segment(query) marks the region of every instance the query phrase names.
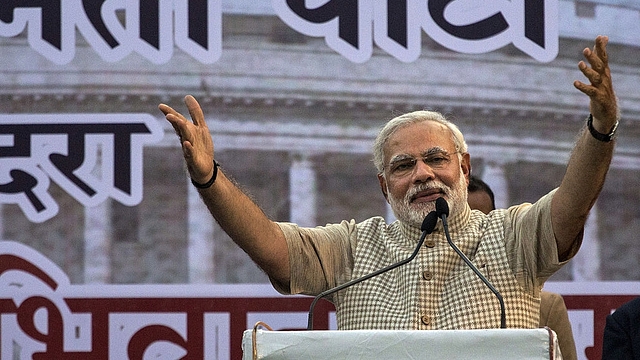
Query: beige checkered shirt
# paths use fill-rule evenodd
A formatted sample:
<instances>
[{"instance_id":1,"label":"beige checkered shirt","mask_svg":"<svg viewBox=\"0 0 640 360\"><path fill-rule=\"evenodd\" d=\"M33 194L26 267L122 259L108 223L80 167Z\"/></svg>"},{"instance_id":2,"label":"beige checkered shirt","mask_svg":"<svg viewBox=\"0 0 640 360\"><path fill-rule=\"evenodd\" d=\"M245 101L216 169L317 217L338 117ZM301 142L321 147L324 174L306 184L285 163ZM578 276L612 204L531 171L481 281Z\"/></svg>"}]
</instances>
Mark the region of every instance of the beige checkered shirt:
<instances>
[{"instance_id":1,"label":"beige checkered shirt","mask_svg":"<svg viewBox=\"0 0 640 360\"><path fill-rule=\"evenodd\" d=\"M500 324L500 307L497 298L467 266L448 244L440 220L435 231L427 237L424 245L415 259L408 264L338 292L331 299L336 307L339 329L461 329L498 328ZM539 292L544 282L565 263L558 263L557 249L551 226L550 211L552 192L533 204L524 204L485 215L468 207L461 213L452 215L448 219L451 238L503 296L506 308L507 326L511 328L537 328L539 320ZM303 228L287 223L280 223L288 242L291 268L291 280L288 288L274 283L279 292L313 295L407 258L414 250L421 233L420 229L396 221L388 226L381 217L374 217L357 224L353 221L313 228ZM576 243L570 257L576 253L580 244Z\"/></svg>"}]
</instances>

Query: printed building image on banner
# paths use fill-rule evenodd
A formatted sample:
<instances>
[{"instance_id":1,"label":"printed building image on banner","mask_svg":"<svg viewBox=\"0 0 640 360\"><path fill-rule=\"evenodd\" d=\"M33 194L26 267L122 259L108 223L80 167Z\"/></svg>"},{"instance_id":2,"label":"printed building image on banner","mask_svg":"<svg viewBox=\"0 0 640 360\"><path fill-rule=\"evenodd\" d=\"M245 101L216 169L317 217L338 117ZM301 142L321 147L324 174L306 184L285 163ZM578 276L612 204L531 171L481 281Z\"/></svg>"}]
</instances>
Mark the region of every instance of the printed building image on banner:
<instances>
[{"instance_id":1,"label":"printed building image on banner","mask_svg":"<svg viewBox=\"0 0 640 360\"><path fill-rule=\"evenodd\" d=\"M609 63L622 115L612 164L602 191L588 218L579 254L549 279L549 287L565 296L570 310L585 311L583 286L572 296L570 284L617 284L590 286L610 290L593 294L629 297L640 293L619 288L636 289L640 276L637 235L640 230L640 127L640 99L637 85L640 81L640 5L631 0L403 1L272 0L268 1L61 1L38 5L18 1L0 8L0 229L0 240L22 245L48 259L65 276L75 299L103 296L84 286L108 284L119 297L132 297L125 290L145 283L154 299L169 296L161 286L175 286L208 299L198 289L216 292L250 291L250 286L270 287L268 278L215 222L189 180L177 134L158 109L161 102L187 114L183 98L190 93L200 102L215 145L215 157L225 175L237 182L272 220L315 226L381 216L389 222L396 220L380 189L372 157L372 143L381 125L398 114L423 109L440 111L461 128L469 147L473 173L492 186L498 208L535 201L559 185L577 135L590 111L588 97L574 88L573 81L585 79L577 65L597 35L609 35ZM50 301L24 303L32 294L5 300L0 324L14 336L3 332L0 359L16 354L5 341L21 343L36 352L45 350L39 317L29 340L17 330L15 308L55 307L75 319L63 293ZM610 309L572 315L574 334L581 330L578 358L587 359L601 344L602 315ZM152 323L147 311L136 308L141 314L118 314L109 324L126 330L108 341L124 342L145 329L127 322ZM179 347L189 346L185 318L169 309L163 324ZM65 340L64 351L88 351L84 332L75 340ZM251 308L251 321L269 312L266 301ZM211 324L227 322L212 306ZM74 321L87 325L87 310ZM227 307L242 306L242 301L225 301ZM274 312L287 312L287 305L276 305ZM612 305L590 297L604 309ZM242 319L242 329L253 326Z\"/></svg>"}]
</instances>

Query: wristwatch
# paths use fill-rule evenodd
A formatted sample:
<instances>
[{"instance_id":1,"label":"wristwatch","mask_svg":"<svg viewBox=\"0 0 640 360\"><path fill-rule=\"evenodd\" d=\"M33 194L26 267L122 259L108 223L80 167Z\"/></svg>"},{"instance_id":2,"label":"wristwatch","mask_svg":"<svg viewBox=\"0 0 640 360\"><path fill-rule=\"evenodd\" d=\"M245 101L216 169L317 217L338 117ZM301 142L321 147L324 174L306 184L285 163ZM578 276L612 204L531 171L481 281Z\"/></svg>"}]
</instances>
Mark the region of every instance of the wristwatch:
<instances>
[{"instance_id":1,"label":"wristwatch","mask_svg":"<svg viewBox=\"0 0 640 360\"><path fill-rule=\"evenodd\" d=\"M604 134L597 131L593 126L593 117L590 113L587 119L587 126L590 133L594 138L600 141L605 142L609 142L613 140L615 136L618 127L619 121L618 119L616 122L608 134Z\"/></svg>"}]
</instances>

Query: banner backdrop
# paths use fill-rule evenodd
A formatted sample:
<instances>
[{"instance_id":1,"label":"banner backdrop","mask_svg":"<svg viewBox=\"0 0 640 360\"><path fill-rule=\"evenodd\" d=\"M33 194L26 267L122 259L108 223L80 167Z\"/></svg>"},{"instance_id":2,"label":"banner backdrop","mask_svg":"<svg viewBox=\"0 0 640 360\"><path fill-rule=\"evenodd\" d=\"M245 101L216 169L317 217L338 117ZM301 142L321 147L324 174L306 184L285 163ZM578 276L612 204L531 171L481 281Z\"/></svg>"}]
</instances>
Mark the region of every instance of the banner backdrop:
<instances>
[{"instance_id":1,"label":"banner backdrop","mask_svg":"<svg viewBox=\"0 0 640 360\"><path fill-rule=\"evenodd\" d=\"M259 320L296 327L311 299L276 295L265 276L213 221L186 175L178 139L156 106L164 102L184 112L183 97L190 93L200 101L215 144L216 158L225 174L238 182L272 219L312 226L383 215L389 222L395 219L382 195L371 160L371 144L380 126L393 116L412 110L430 109L442 112L461 128L469 146L473 172L492 186L498 207L537 200L560 183L575 138L589 113L587 97L573 88L573 80L584 80L576 65L598 34L609 35L610 66L622 113L613 163L604 188L588 220L580 253L552 278L547 287L566 296L580 359L598 359L604 316L622 302L640 294L639 210L640 146L640 71L640 6L635 0L433 0L371 1L361 0L183 1L161 0L8 1L0 6L0 200L0 286L9 292L0 292L0 358L142 358L162 353L165 358L239 358L240 332ZM332 308L327 302L319 309L322 328L332 327Z\"/></svg>"}]
</instances>

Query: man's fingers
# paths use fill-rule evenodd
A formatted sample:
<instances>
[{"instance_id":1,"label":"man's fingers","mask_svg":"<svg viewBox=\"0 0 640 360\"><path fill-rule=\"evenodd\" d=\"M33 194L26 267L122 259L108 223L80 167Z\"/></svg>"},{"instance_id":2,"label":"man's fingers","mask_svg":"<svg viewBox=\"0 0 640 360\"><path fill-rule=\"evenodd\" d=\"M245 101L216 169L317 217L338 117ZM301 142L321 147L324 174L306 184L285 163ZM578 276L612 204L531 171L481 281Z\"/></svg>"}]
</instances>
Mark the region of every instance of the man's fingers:
<instances>
[{"instance_id":1,"label":"man's fingers","mask_svg":"<svg viewBox=\"0 0 640 360\"><path fill-rule=\"evenodd\" d=\"M587 79L594 85L598 85L602 83L602 75L593 69L588 67L582 60L578 65L579 70L580 70Z\"/></svg>"},{"instance_id":2,"label":"man's fingers","mask_svg":"<svg viewBox=\"0 0 640 360\"><path fill-rule=\"evenodd\" d=\"M595 44L592 49L586 48L583 51L585 61L578 62L578 68L589 81L591 83L585 83L577 80L573 82L574 87L586 95L590 98L590 110L594 117L600 120L607 122L614 117L618 117L616 99L612 87L611 76L608 63L608 57L606 47L609 38L605 36L598 36L595 40Z\"/></svg>"},{"instance_id":3,"label":"man's fingers","mask_svg":"<svg viewBox=\"0 0 640 360\"><path fill-rule=\"evenodd\" d=\"M194 97L190 95L187 95L184 100L187 107L193 123L197 125L207 124L204 121L204 115L198 103ZM166 119L172 123L176 123L182 121L188 121L182 114L175 110L171 107L165 104L159 104L158 108L165 115Z\"/></svg>"},{"instance_id":4,"label":"man's fingers","mask_svg":"<svg viewBox=\"0 0 640 360\"><path fill-rule=\"evenodd\" d=\"M606 50L606 45L608 42L608 37L604 36L597 36L593 50L587 48L583 50L583 54L589 62L591 66L596 72L601 73L606 69L608 62L608 56Z\"/></svg>"},{"instance_id":5,"label":"man's fingers","mask_svg":"<svg viewBox=\"0 0 640 360\"><path fill-rule=\"evenodd\" d=\"M183 142L182 146L183 152L184 157L187 159L193 159L194 150L192 144L189 142Z\"/></svg>"},{"instance_id":6,"label":"man's fingers","mask_svg":"<svg viewBox=\"0 0 640 360\"><path fill-rule=\"evenodd\" d=\"M165 115L165 119L169 121L174 127L178 124L182 122L187 121L182 115L169 106L165 104L160 104L158 107L163 114Z\"/></svg>"},{"instance_id":7,"label":"man's fingers","mask_svg":"<svg viewBox=\"0 0 640 360\"><path fill-rule=\"evenodd\" d=\"M165 104L162 103L158 105L158 109L164 114L166 115L172 110L174 110L171 107Z\"/></svg>"},{"instance_id":8,"label":"man's fingers","mask_svg":"<svg viewBox=\"0 0 640 360\"><path fill-rule=\"evenodd\" d=\"M598 36L596 39L595 51L600 59L606 67L608 63L608 56L606 50L606 46L608 43L608 37L606 36Z\"/></svg>"},{"instance_id":9,"label":"man's fingers","mask_svg":"<svg viewBox=\"0 0 640 360\"><path fill-rule=\"evenodd\" d=\"M206 126L206 122L204 120L204 115L200 106L196 99L192 95L187 95L184 100L187 107L193 123L199 126Z\"/></svg>"},{"instance_id":10,"label":"man's fingers","mask_svg":"<svg viewBox=\"0 0 640 360\"><path fill-rule=\"evenodd\" d=\"M602 83L603 84L608 78L608 70L606 47L609 38L605 36L597 36L593 49L586 48L582 51L585 58L589 63L589 67L584 61L580 61L578 65L580 70L591 83L591 85L594 87L590 88L586 85L581 87L575 86L580 90L586 94L591 96L595 94Z\"/></svg>"},{"instance_id":11,"label":"man's fingers","mask_svg":"<svg viewBox=\"0 0 640 360\"><path fill-rule=\"evenodd\" d=\"M584 55L587 60L591 66L592 69L597 72L601 72L604 68L604 64L599 56L596 48L594 48L594 51L585 49Z\"/></svg>"},{"instance_id":12,"label":"man's fingers","mask_svg":"<svg viewBox=\"0 0 640 360\"><path fill-rule=\"evenodd\" d=\"M573 82L573 84L575 88L587 95L591 97L596 95L597 91L595 87L585 84L577 80Z\"/></svg>"},{"instance_id":13,"label":"man's fingers","mask_svg":"<svg viewBox=\"0 0 640 360\"><path fill-rule=\"evenodd\" d=\"M172 115L177 117L180 118L180 114L178 112L168 105L164 104L159 104L158 109L166 116Z\"/></svg>"}]
</instances>

